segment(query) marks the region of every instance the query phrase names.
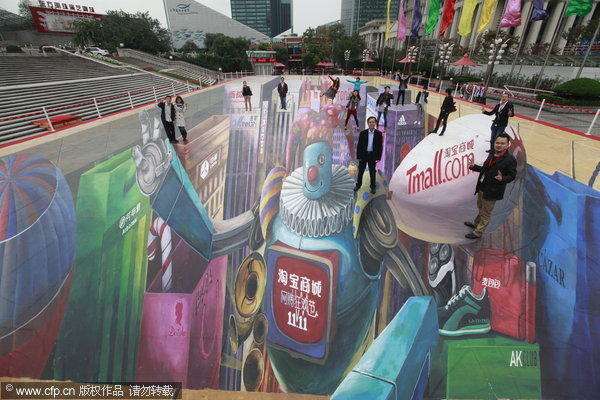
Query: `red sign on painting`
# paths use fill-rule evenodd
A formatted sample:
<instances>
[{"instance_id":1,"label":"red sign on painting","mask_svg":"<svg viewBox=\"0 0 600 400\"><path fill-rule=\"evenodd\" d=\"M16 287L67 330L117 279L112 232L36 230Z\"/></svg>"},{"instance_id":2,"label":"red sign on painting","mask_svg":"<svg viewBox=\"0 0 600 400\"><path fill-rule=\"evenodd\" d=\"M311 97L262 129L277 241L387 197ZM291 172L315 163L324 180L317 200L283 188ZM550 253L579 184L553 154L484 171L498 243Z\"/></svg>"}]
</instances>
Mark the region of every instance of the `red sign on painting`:
<instances>
[{"instance_id":1,"label":"red sign on painting","mask_svg":"<svg viewBox=\"0 0 600 400\"><path fill-rule=\"evenodd\" d=\"M304 344L315 343L322 339L326 332L330 301L329 296L330 278L327 272L322 268L305 261L290 257L283 256L277 260L273 282L272 302L276 322L280 330L292 339Z\"/></svg>"},{"instance_id":2,"label":"red sign on painting","mask_svg":"<svg viewBox=\"0 0 600 400\"><path fill-rule=\"evenodd\" d=\"M38 31L38 32L57 33L65 33L70 34L74 33L74 21L81 20L100 19L104 15L85 12L70 11L66 9L51 8L29 7L32 17Z\"/></svg>"}]
</instances>

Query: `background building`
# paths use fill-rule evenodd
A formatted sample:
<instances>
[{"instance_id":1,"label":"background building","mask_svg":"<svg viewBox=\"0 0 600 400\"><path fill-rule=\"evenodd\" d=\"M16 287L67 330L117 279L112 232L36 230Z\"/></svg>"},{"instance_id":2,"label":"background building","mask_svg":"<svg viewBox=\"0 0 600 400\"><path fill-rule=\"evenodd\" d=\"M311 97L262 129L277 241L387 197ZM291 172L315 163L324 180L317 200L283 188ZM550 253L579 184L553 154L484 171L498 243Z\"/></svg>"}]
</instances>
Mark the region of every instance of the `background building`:
<instances>
[{"instance_id":1,"label":"background building","mask_svg":"<svg viewBox=\"0 0 600 400\"><path fill-rule=\"evenodd\" d=\"M568 1L546 1L544 7L549 13L549 17L545 20L529 22L532 8L532 0L525 0L522 5L521 16L521 25L517 27L503 28L502 30L523 39L521 53L527 53L529 49L537 44L551 43L555 32L557 36L554 47L562 51L567 42L561 35L576 25L587 24L590 20L600 18L600 12L599 1L595 1L591 12L584 17L573 15L561 18L563 11L567 6ZM408 45L408 40L399 42L396 38L397 26L397 14L392 19L390 38L385 42L385 29L386 21L385 16L362 25L359 29L359 35L364 38L366 47L373 51L380 51L384 45L392 48L403 49ZM481 16L483 0L479 0L474 12L472 22L472 32L467 36L459 36L458 31L458 26L462 12L464 0L458 0L455 5L455 16L452 23L445 32L444 38L457 40L460 46L470 49L476 44L477 39L481 37L477 32ZM429 36L425 36L425 26L429 5L429 1L421 2L421 6L423 17L419 32L419 38L432 39L438 38L442 19L441 14L436 28ZM492 20L486 29L493 32L498 29L507 0L499 0L495 9ZM407 32L409 36L414 12L415 0L406 0L405 9ZM343 0L342 11L344 13L344 3L352 1ZM412 38L410 45L415 45L416 39ZM342 14L342 22L344 22L344 15Z\"/></svg>"},{"instance_id":2,"label":"background building","mask_svg":"<svg viewBox=\"0 0 600 400\"><path fill-rule=\"evenodd\" d=\"M193 0L188 4L181 3L179 0L164 0L165 10L167 18L167 24L172 36L172 41L174 48L180 48L188 41L192 41L201 48L205 47L205 38L207 33L221 33L231 37L242 37L248 39L253 43L268 42L270 37Z\"/></svg>"},{"instance_id":3,"label":"background building","mask_svg":"<svg viewBox=\"0 0 600 400\"><path fill-rule=\"evenodd\" d=\"M341 9L341 23L345 26L346 34L350 35L356 32L369 21L376 19L387 18L387 0L342 0ZM399 1L392 1L390 9L390 20L397 20Z\"/></svg>"},{"instance_id":4,"label":"background building","mask_svg":"<svg viewBox=\"0 0 600 400\"><path fill-rule=\"evenodd\" d=\"M268 36L273 37L291 28L292 24L292 0L231 0L231 10L233 19L264 34Z\"/></svg>"}]
</instances>

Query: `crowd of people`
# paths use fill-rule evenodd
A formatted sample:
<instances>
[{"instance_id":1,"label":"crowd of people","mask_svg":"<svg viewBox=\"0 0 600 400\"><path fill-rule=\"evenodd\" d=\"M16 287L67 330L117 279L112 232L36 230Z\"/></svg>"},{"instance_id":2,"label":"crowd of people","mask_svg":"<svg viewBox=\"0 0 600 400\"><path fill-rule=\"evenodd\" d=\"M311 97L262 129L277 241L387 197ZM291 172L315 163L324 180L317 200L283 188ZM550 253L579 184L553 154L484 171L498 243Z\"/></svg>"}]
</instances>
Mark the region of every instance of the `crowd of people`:
<instances>
[{"instance_id":1,"label":"crowd of people","mask_svg":"<svg viewBox=\"0 0 600 400\"><path fill-rule=\"evenodd\" d=\"M477 165L471 160L469 164L470 169L479 173L476 188L478 214L473 221L465 221L465 225L473 230L464 236L469 239L480 239L490 222L491 215L496 202L502 199L507 184L514 180L516 175L516 159L508 151L511 138L505 131L509 118L514 116L514 105L510 102L507 94L503 94L499 103L491 109L480 108L483 114L494 116L491 127L489 155L482 165ZM368 165L371 179L371 194L376 192L375 183L376 163L381 160L383 149L383 135L387 128L387 113L394 97L389 86L385 86L384 90L376 99L377 117L372 116L367 119L368 128L360 132L356 153L356 157L359 165L355 191L360 190L364 173ZM186 104L181 96L176 96L174 103L171 96L167 96L157 104L160 111L160 118L170 143L179 143L176 137L175 127L177 127L184 143L188 143L185 122ZM435 127L429 134L436 134L441 126L440 136L444 136L449 115L457 109L452 93L459 93L460 97L466 98L466 86L458 86L454 89L448 88L442 102ZM360 86L368 82L357 77L354 81L346 80L355 86L346 104L347 112L344 126L347 131L349 120L352 116L358 129L359 127L357 112L361 99ZM415 124L419 123L425 116L425 106L428 102L428 91L426 83L416 96L417 116ZM405 106L405 96L410 76L399 75L397 105ZM340 86L340 79L329 76L332 84L320 95L334 101ZM276 88L280 98L280 108L286 111L288 87L282 76ZM252 111L252 91L245 80L241 88L246 111ZM485 91L482 85L475 85L472 89L473 100L485 104ZM383 116L383 133L377 129L380 125Z\"/></svg>"}]
</instances>

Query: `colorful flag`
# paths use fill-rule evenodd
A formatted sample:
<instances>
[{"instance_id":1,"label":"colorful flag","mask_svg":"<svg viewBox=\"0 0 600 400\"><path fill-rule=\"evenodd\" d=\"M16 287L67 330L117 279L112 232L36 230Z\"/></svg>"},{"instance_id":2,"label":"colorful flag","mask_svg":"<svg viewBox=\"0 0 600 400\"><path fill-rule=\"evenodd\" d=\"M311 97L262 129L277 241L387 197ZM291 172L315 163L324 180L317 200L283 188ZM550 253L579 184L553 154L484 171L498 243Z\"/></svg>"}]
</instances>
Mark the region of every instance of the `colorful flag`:
<instances>
[{"instance_id":1,"label":"colorful flag","mask_svg":"<svg viewBox=\"0 0 600 400\"><path fill-rule=\"evenodd\" d=\"M440 12L440 0L431 0L429 10L426 31L425 35L430 35L434 31L438 21Z\"/></svg>"},{"instance_id":2,"label":"colorful flag","mask_svg":"<svg viewBox=\"0 0 600 400\"><path fill-rule=\"evenodd\" d=\"M411 36L413 37L417 37L419 36L420 26L422 21L421 2L420 0L416 0L415 2L414 11L412 22L412 29Z\"/></svg>"},{"instance_id":3,"label":"colorful flag","mask_svg":"<svg viewBox=\"0 0 600 400\"><path fill-rule=\"evenodd\" d=\"M531 19L529 20L534 21L543 20L547 19L549 15L548 11L544 9L544 0L533 0L533 11L531 15Z\"/></svg>"},{"instance_id":4,"label":"colorful flag","mask_svg":"<svg viewBox=\"0 0 600 400\"><path fill-rule=\"evenodd\" d=\"M490 23L496 7L498 0L484 0L484 2L477 33L480 34L487 28Z\"/></svg>"},{"instance_id":5,"label":"colorful flag","mask_svg":"<svg viewBox=\"0 0 600 400\"><path fill-rule=\"evenodd\" d=\"M454 17L455 11L455 0L446 0L442 21L442 25L441 27L439 36L441 37L444 36L446 30L452 23Z\"/></svg>"},{"instance_id":6,"label":"colorful flag","mask_svg":"<svg viewBox=\"0 0 600 400\"><path fill-rule=\"evenodd\" d=\"M461 17L459 23L458 34L465 37L470 35L472 30L472 21L475 9L477 5L478 0L465 0L465 3L463 4Z\"/></svg>"},{"instance_id":7,"label":"colorful flag","mask_svg":"<svg viewBox=\"0 0 600 400\"><path fill-rule=\"evenodd\" d=\"M588 14L592 10L593 4L593 0L570 0L567 7L566 16L575 15L582 17Z\"/></svg>"},{"instance_id":8,"label":"colorful flag","mask_svg":"<svg viewBox=\"0 0 600 400\"><path fill-rule=\"evenodd\" d=\"M397 39L400 40L404 41L406 38L406 20L404 12L404 0L400 0L398 19L397 35Z\"/></svg>"},{"instance_id":9,"label":"colorful flag","mask_svg":"<svg viewBox=\"0 0 600 400\"><path fill-rule=\"evenodd\" d=\"M386 24L385 41L389 40L391 27L390 18L390 14L391 0L388 0L387 5L387 17Z\"/></svg>"},{"instance_id":10,"label":"colorful flag","mask_svg":"<svg viewBox=\"0 0 600 400\"><path fill-rule=\"evenodd\" d=\"M500 26L501 28L512 27L516 27L521 25L521 0L509 0L507 5L503 16L502 17Z\"/></svg>"}]
</instances>

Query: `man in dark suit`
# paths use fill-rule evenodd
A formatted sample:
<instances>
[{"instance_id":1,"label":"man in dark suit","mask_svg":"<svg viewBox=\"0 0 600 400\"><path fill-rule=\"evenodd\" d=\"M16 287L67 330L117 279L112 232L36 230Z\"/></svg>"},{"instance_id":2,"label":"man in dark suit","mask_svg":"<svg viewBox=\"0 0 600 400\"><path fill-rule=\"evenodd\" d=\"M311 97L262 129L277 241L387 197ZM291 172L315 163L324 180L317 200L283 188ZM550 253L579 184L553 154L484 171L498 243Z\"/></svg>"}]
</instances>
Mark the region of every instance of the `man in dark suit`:
<instances>
[{"instance_id":1,"label":"man in dark suit","mask_svg":"<svg viewBox=\"0 0 600 400\"><path fill-rule=\"evenodd\" d=\"M166 96L163 100L156 105L161 109L161 119L168 138L171 143L178 143L175 137L175 129L174 125L175 117L175 110L174 106L171 102L171 96Z\"/></svg>"},{"instance_id":2,"label":"man in dark suit","mask_svg":"<svg viewBox=\"0 0 600 400\"><path fill-rule=\"evenodd\" d=\"M478 179L475 193L477 196L477 205L479 212L474 222L465 222L464 224L469 227L474 229L472 233L466 234L465 237L469 239L477 239L481 238L490 221L492 212L496 202L503 199L506 185L514 180L516 176L516 171L517 161L508 151L510 144L510 137L507 133L502 133L497 136L494 146L494 153L489 155L482 166L476 165L472 159L469 163L469 168L480 173Z\"/></svg>"},{"instance_id":3,"label":"man in dark suit","mask_svg":"<svg viewBox=\"0 0 600 400\"><path fill-rule=\"evenodd\" d=\"M286 105L286 98L288 90L288 87L283 77L280 77L280 82L277 87L278 92L280 97L281 105L281 109L286 110L287 110Z\"/></svg>"},{"instance_id":4,"label":"man in dark suit","mask_svg":"<svg viewBox=\"0 0 600 400\"><path fill-rule=\"evenodd\" d=\"M490 149L488 152L493 152L494 150L495 140L498 135L504 132L507 125L509 117L514 117L514 108L513 104L508 101L508 94L503 94L501 98L501 102L495 106L491 111L487 111L482 107L483 114L490 115L494 115L495 117L492 124L491 129Z\"/></svg>"},{"instance_id":5,"label":"man in dark suit","mask_svg":"<svg viewBox=\"0 0 600 400\"><path fill-rule=\"evenodd\" d=\"M403 74L399 79L399 90L398 97L396 101L396 105L398 105L400 101L400 97L402 97L402 106L404 106L405 100L405 91L407 90L410 77L411 76L406 76L406 78Z\"/></svg>"},{"instance_id":6,"label":"man in dark suit","mask_svg":"<svg viewBox=\"0 0 600 400\"><path fill-rule=\"evenodd\" d=\"M371 181L371 192L373 195L376 191L375 179L376 181L376 163L381 159L383 148L383 144L382 133L376 129L377 122L376 118L372 116L367 119L369 128L360 132L357 149L357 158L359 161L359 168L356 186L355 185L354 191L358 191L362 185L362 178L366 167L368 164Z\"/></svg>"}]
</instances>

